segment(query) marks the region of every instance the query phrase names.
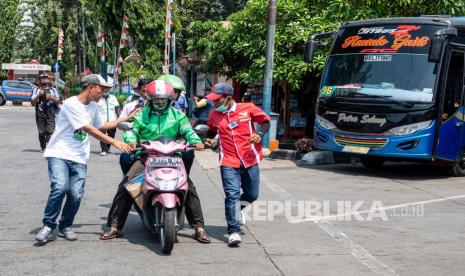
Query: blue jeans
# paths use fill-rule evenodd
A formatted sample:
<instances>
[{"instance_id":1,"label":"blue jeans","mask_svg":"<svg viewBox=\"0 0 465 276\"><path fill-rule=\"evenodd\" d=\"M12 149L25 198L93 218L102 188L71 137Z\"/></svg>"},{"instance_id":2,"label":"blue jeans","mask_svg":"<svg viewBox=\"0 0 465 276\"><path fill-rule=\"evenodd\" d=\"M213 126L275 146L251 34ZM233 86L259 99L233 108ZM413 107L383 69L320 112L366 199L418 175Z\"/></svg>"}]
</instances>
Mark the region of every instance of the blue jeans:
<instances>
[{"instance_id":1,"label":"blue jeans","mask_svg":"<svg viewBox=\"0 0 465 276\"><path fill-rule=\"evenodd\" d=\"M240 232L240 211L242 207L255 201L258 197L259 192L260 174L258 164L245 169L242 164L240 168L236 168L221 166L221 174L225 196L225 214L228 227L228 234L236 233ZM243 191L241 196L241 187Z\"/></svg>"},{"instance_id":2,"label":"blue jeans","mask_svg":"<svg viewBox=\"0 0 465 276\"><path fill-rule=\"evenodd\" d=\"M84 194L84 188L87 169L87 165L82 164L67 160L52 157L48 159L48 165L49 177L51 184L51 188L44 214L43 224L53 229L57 227L56 219L58 218L61 210L63 200L66 194L66 200L59 223L59 230L63 229L72 225L76 214L79 208L81 200Z\"/></svg>"},{"instance_id":3,"label":"blue jeans","mask_svg":"<svg viewBox=\"0 0 465 276\"><path fill-rule=\"evenodd\" d=\"M121 169L123 173L123 175L126 175L129 171L132 166L135 162L136 160L133 155L134 154L122 153L120 156L120 161L119 159Z\"/></svg>"}]
</instances>

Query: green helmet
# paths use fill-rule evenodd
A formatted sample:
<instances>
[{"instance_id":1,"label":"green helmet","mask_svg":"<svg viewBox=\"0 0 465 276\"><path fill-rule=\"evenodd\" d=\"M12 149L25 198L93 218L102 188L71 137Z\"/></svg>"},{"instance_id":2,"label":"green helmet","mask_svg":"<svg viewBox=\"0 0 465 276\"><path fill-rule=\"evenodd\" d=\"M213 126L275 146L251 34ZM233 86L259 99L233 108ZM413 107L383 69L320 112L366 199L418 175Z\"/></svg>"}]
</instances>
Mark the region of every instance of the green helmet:
<instances>
[{"instance_id":1,"label":"green helmet","mask_svg":"<svg viewBox=\"0 0 465 276\"><path fill-rule=\"evenodd\" d=\"M166 82L172 87L176 90L182 91L186 91L186 90L185 86L182 80L178 77L174 75L168 74L164 75L163 74L160 78L159 76L159 80L162 80Z\"/></svg>"}]
</instances>

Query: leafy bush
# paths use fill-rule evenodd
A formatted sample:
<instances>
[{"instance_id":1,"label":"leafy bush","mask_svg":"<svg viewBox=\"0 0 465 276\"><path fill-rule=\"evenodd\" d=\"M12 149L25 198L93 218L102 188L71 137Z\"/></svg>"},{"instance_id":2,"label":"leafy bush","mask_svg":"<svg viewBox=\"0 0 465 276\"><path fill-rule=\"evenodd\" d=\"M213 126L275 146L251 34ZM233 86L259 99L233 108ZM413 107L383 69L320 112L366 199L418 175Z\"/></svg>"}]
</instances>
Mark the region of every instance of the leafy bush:
<instances>
[{"instance_id":1,"label":"leafy bush","mask_svg":"<svg viewBox=\"0 0 465 276\"><path fill-rule=\"evenodd\" d=\"M312 139L308 137L306 137L299 139L295 144L295 146L298 152L305 153L306 153L310 152L313 148L313 139Z\"/></svg>"}]
</instances>

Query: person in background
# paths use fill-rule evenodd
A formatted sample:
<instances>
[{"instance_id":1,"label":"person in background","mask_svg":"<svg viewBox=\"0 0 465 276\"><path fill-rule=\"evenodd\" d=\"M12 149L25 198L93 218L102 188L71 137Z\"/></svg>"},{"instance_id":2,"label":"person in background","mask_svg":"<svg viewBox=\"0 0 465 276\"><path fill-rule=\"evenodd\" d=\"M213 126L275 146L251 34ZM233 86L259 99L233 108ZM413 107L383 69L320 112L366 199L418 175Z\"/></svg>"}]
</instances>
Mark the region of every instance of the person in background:
<instances>
[{"instance_id":1,"label":"person in background","mask_svg":"<svg viewBox=\"0 0 465 276\"><path fill-rule=\"evenodd\" d=\"M35 239L41 243L47 242L54 230L58 226L60 234L67 240L76 240L77 236L71 228L75 217L78 211L83 196L87 170L87 165L90 154L90 136L106 143L111 144L123 152L131 152L131 147L125 143L114 139L102 133L99 129L114 129L120 121L126 121L129 117L110 122L104 122L101 118L97 103L102 95L104 90L112 86L99 75L92 74L82 78L82 91L79 95L71 97L64 101L57 122L57 128L45 150L44 155L48 162L48 171L51 184L51 188L44 212L43 223L43 228L36 234ZM61 212L61 219L57 225L56 221ZM62 209L62 203L66 196L66 201Z\"/></svg>"},{"instance_id":2,"label":"person in background","mask_svg":"<svg viewBox=\"0 0 465 276\"><path fill-rule=\"evenodd\" d=\"M123 105L125 105L132 102L136 102L144 96L141 95L141 91L144 91L147 85L150 81L146 76L142 75L141 75L139 76L138 77L138 82L131 88L133 88L132 93L126 100Z\"/></svg>"},{"instance_id":3,"label":"person in background","mask_svg":"<svg viewBox=\"0 0 465 276\"><path fill-rule=\"evenodd\" d=\"M103 95L99 100L98 105L101 117L104 122L116 121L118 117L120 117L121 110L120 109L120 105L117 99L114 95L109 94L109 90L106 90ZM100 156L106 156L110 151L111 145L101 141L100 143L101 149ZM116 128L108 129L102 130L102 132L112 138L114 138L116 133Z\"/></svg>"},{"instance_id":4,"label":"person in background","mask_svg":"<svg viewBox=\"0 0 465 276\"><path fill-rule=\"evenodd\" d=\"M263 159L261 144L262 136L270 130L270 119L261 109L250 103L236 103L233 98L234 89L231 85L224 83L219 83L214 86L207 98L212 101L216 109L211 112L208 123L210 130L209 137L213 137L218 134L218 141L207 139L204 146L212 148L219 144L220 167L221 175L225 197L225 214L228 227L229 240L227 244L231 247L236 246L242 241L239 233L241 224L245 224L244 216L242 216L240 210L255 201L258 197L259 191L260 175L258 163ZM254 122L260 125L260 131L255 131ZM241 187L243 192L241 195Z\"/></svg>"},{"instance_id":5,"label":"person in background","mask_svg":"<svg viewBox=\"0 0 465 276\"><path fill-rule=\"evenodd\" d=\"M253 103L252 98L252 96L250 92L245 92L242 98L242 103Z\"/></svg>"},{"instance_id":6,"label":"person in background","mask_svg":"<svg viewBox=\"0 0 465 276\"><path fill-rule=\"evenodd\" d=\"M127 116L136 109L140 109L144 107L147 101L146 92L147 84L152 81L146 78L141 78L136 86L136 90L140 97L138 99L128 103L124 105L123 109L121 113L120 117ZM122 172L125 176L135 161L133 155L129 153L121 153L119 163Z\"/></svg>"},{"instance_id":7,"label":"person in background","mask_svg":"<svg viewBox=\"0 0 465 276\"><path fill-rule=\"evenodd\" d=\"M196 120L197 118L197 124L206 124L208 121L209 116L210 112L214 109L213 103L209 100L207 98L203 97L196 96L195 98L194 96L194 106L193 113ZM204 95L206 95L210 92L206 91Z\"/></svg>"},{"instance_id":8,"label":"person in background","mask_svg":"<svg viewBox=\"0 0 465 276\"><path fill-rule=\"evenodd\" d=\"M35 112L36 122L38 130L38 136L41 149L41 152L44 152L45 148L55 130L55 119L59 108L60 102L60 96L57 90L50 86L49 79L47 74L42 74L39 78L39 87L35 88L32 93L31 99L31 103L35 108Z\"/></svg>"}]
</instances>

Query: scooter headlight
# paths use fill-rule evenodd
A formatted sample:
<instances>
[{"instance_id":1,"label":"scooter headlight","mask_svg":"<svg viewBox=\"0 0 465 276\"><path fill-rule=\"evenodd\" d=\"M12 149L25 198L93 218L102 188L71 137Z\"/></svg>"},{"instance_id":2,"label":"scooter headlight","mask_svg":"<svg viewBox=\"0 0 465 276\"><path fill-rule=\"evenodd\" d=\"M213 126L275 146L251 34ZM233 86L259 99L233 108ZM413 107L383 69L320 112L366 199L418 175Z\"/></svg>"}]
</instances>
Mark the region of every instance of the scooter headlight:
<instances>
[{"instance_id":1,"label":"scooter headlight","mask_svg":"<svg viewBox=\"0 0 465 276\"><path fill-rule=\"evenodd\" d=\"M432 120L428 120L430 121L425 121L423 122L406 125L390 129L389 132L395 135L400 136L404 135L408 135L423 129L427 128L432 125Z\"/></svg>"},{"instance_id":2,"label":"scooter headlight","mask_svg":"<svg viewBox=\"0 0 465 276\"><path fill-rule=\"evenodd\" d=\"M161 191L172 191L176 190L177 185L178 181L178 180L174 179L176 180L157 180L156 183Z\"/></svg>"},{"instance_id":3,"label":"scooter headlight","mask_svg":"<svg viewBox=\"0 0 465 276\"><path fill-rule=\"evenodd\" d=\"M326 119L318 115L316 115L316 119L319 125L325 129L330 130L336 128L336 126L332 123Z\"/></svg>"}]
</instances>

